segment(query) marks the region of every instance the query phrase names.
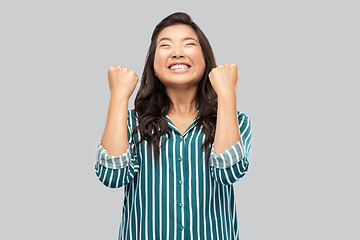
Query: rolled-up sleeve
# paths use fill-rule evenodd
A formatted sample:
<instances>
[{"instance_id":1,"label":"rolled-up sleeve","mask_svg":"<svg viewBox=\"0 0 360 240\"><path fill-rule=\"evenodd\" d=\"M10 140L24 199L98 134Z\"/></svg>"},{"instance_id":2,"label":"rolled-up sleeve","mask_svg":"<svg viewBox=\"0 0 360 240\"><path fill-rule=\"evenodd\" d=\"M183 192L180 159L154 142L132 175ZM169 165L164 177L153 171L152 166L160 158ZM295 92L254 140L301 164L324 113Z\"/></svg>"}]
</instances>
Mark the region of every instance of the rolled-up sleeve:
<instances>
[{"instance_id":1,"label":"rolled-up sleeve","mask_svg":"<svg viewBox=\"0 0 360 240\"><path fill-rule=\"evenodd\" d=\"M227 185L235 183L238 180L245 175L248 170L249 163L248 160L249 150L250 152L252 134L250 120L245 114L238 112L238 119L241 138L238 142L233 145L217 156L216 155L213 146L212 148L210 158L210 162L211 174L216 181L222 184Z\"/></svg>"},{"instance_id":2,"label":"rolled-up sleeve","mask_svg":"<svg viewBox=\"0 0 360 240\"><path fill-rule=\"evenodd\" d=\"M107 168L114 169L119 169L127 167L131 161L130 146L129 147L125 153L123 155L115 157L108 154L108 153L103 147L100 142L98 145L98 149L97 153L98 155L97 157L99 164Z\"/></svg>"},{"instance_id":3,"label":"rolled-up sleeve","mask_svg":"<svg viewBox=\"0 0 360 240\"><path fill-rule=\"evenodd\" d=\"M128 116L128 134L129 146L125 153L120 156L113 156L108 154L108 153L100 143L98 144L97 153L97 161L95 167L95 171L97 176L102 183L106 186L112 188L118 188L130 182L135 176L139 169L139 165L137 159L135 151L135 147L130 136L131 131L132 121L130 120L131 116L129 111Z\"/></svg>"}]
</instances>

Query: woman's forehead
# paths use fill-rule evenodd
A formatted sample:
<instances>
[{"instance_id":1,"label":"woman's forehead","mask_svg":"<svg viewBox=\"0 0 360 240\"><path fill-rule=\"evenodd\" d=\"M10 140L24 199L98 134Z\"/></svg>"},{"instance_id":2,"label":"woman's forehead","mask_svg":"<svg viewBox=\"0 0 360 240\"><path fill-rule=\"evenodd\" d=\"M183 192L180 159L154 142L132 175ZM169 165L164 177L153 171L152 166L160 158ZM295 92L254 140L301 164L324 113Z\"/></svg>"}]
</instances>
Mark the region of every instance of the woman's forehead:
<instances>
[{"instance_id":1,"label":"woman's forehead","mask_svg":"<svg viewBox=\"0 0 360 240\"><path fill-rule=\"evenodd\" d=\"M163 29L159 34L157 38L157 42L159 42L160 39L164 39L172 41L173 40L182 40L188 38L193 38L197 40L198 40L197 34L195 32L193 28L187 25L183 24L177 24L175 25L169 26Z\"/></svg>"}]
</instances>

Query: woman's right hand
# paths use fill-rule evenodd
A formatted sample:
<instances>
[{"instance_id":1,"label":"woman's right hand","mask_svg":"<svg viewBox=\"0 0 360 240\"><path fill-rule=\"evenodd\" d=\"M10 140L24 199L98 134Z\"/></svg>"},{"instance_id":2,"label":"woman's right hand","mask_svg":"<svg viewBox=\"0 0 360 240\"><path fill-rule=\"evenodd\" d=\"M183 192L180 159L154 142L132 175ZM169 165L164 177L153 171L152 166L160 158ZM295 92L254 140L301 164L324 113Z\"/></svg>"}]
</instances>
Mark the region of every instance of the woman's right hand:
<instances>
[{"instance_id":1,"label":"woman's right hand","mask_svg":"<svg viewBox=\"0 0 360 240\"><path fill-rule=\"evenodd\" d=\"M132 71L127 68L123 68L120 66L113 66L109 68L108 73L109 86L111 94L113 94L125 97L130 98L130 97L135 89L136 85L138 81L138 77L135 72Z\"/></svg>"}]
</instances>

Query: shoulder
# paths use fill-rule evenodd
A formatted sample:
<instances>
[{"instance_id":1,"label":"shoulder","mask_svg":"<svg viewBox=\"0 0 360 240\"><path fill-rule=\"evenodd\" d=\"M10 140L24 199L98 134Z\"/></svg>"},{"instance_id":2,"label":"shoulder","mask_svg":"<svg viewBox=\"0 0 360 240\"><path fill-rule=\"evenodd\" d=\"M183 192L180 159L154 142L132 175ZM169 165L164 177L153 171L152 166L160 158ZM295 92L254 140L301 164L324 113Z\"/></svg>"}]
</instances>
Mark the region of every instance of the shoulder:
<instances>
[{"instance_id":1,"label":"shoulder","mask_svg":"<svg viewBox=\"0 0 360 240\"><path fill-rule=\"evenodd\" d=\"M243 130L248 129L251 131L251 126L250 119L245 113L238 111L237 114L238 118L239 128Z\"/></svg>"},{"instance_id":2,"label":"shoulder","mask_svg":"<svg viewBox=\"0 0 360 240\"><path fill-rule=\"evenodd\" d=\"M137 125L138 125L137 122L137 118L135 114L135 110L133 109L129 110L128 111L128 125L132 127L132 128Z\"/></svg>"},{"instance_id":3,"label":"shoulder","mask_svg":"<svg viewBox=\"0 0 360 240\"><path fill-rule=\"evenodd\" d=\"M128 117L135 118L136 117L135 114L135 110L134 109L130 109L129 111L128 109Z\"/></svg>"},{"instance_id":4,"label":"shoulder","mask_svg":"<svg viewBox=\"0 0 360 240\"><path fill-rule=\"evenodd\" d=\"M237 116L240 124L240 121L250 121L250 119L245 113L238 111L237 112Z\"/></svg>"},{"instance_id":5,"label":"shoulder","mask_svg":"<svg viewBox=\"0 0 360 240\"><path fill-rule=\"evenodd\" d=\"M250 136L252 131L251 126L250 119L245 113L237 111L239 112L237 112L239 127L240 131L242 135L247 134L247 135L250 134Z\"/></svg>"}]
</instances>

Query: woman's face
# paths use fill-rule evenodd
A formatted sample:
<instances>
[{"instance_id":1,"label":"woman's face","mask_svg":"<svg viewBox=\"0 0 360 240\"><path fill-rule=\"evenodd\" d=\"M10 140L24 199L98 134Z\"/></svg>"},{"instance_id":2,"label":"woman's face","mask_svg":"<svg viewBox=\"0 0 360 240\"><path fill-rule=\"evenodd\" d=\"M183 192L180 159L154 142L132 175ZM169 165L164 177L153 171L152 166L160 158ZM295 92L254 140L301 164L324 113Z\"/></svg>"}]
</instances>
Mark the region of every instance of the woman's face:
<instances>
[{"instance_id":1,"label":"woman's face","mask_svg":"<svg viewBox=\"0 0 360 240\"><path fill-rule=\"evenodd\" d=\"M197 36L194 30L190 26L182 24L174 25L164 28L159 34L156 41L156 48L154 62L154 68L155 74L166 87L187 87L198 84L204 74L205 68L205 61L201 47Z\"/></svg>"}]
</instances>

